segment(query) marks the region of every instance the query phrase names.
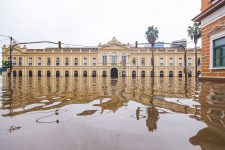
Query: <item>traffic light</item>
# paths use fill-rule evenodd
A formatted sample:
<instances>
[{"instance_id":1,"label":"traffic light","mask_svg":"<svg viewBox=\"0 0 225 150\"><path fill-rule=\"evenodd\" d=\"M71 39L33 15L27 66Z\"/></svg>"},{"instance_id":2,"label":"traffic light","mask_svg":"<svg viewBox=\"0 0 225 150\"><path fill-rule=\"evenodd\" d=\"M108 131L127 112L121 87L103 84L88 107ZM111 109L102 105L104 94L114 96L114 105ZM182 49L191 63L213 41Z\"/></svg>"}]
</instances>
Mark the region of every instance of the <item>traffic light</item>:
<instances>
[{"instance_id":1,"label":"traffic light","mask_svg":"<svg viewBox=\"0 0 225 150\"><path fill-rule=\"evenodd\" d=\"M138 48L138 41L135 42L135 47Z\"/></svg>"},{"instance_id":2,"label":"traffic light","mask_svg":"<svg viewBox=\"0 0 225 150\"><path fill-rule=\"evenodd\" d=\"M58 41L58 46L60 50L61 48L61 41Z\"/></svg>"}]
</instances>

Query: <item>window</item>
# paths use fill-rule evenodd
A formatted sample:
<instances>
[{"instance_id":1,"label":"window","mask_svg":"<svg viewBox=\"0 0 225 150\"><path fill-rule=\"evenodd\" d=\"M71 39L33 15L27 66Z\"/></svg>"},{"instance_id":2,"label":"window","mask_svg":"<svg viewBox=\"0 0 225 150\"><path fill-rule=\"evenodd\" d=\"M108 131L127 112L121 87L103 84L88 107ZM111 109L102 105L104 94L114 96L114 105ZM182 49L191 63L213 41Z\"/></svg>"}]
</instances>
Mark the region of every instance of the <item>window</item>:
<instances>
[{"instance_id":1,"label":"window","mask_svg":"<svg viewBox=\"0 0 225 150\"><path fill-rule=\"evenodd\" d=\"M160 58L160 66L163 66L164 65L164 61L163 58Z\"/></svg>"},{"instance_id":2,"label":"window","mask_svg":"<svg viewBox=\"0 0 225 150\"><path fill-rule=\"evenodd\" d=\"M103 65L106 65L107 63L107 56L105 55L103 55Z\"/></svg>"},{"instance_id":3,"label":"window","mask_svg":"<svg viewBox=\"0 0 225 150\"><path fill-rule=\"evenodd\" d=\"M38 57L38 66L41 66L41 57Z\"/></svg>"},{"instance_id":4,"label":"window","mask_svg":"<svg viewBox=\"0 0 225 150\"><path fill-rule=\"evenodd\" d=\"M122 65L125 66L126 64L126 56L122 56Z\"/></svg>"},{"instance_id":5,"label":"window","mask_svg":"<svg viewBox=\"0 0 225 150\"><path fill-rule=\"evenodd\" d=\"M169 59L169 66L173 66L173 58L171 56Z\"/></svg>"},{"instance_id":6,"label":"window","mask_svg":"<svg viewBox=\"0 0 225 150\"><path fill-rule=\"evenodd\" d=\"M191 66L192 65L192 61L191 58L188 58L188 66Z\"/></svg>"},{"instance_id":7,"label":"window","mask_svg":"<svg viewBox=\"0 0 225 150\"><path fill-rule=\"evenodd\" d=\"M47 66L50 66L51 65L51 61L49 56L47 59Z\"/></svg>"},{"instance_id":8,"label":"window","mask_svg":"<svg viewBox=\"0 0 225 150\"><path fill-rule=\"evenodd\" d=\"M178 62L179 66L182 66L182 58L179 58Z\"/></svg>"},{"instance_id":9,"label":"window","mask_svg":"<svg viewBox=\"0 0 225 150\"><path fill-rule=\"evenodd\" d=\"M160 77L164 77L164 72L162 71L160 71Z\"/></svg>"},{"instance_id":10,"label":"window","mask_svg":"<svg viewBox=\"0 0 225 150\"><path fill-rule=\"evenodd\" d=\"M13 57L13 65L16 65L16 57Z\"/></svg>"},{"instance_id":11,"label":"window","mask_svg":"<svg viewBox=\"0 0 225 150\"><path fill-rule=\"evenodd\" d=\"M117 55L114 54L112 57L112 64L115 64L113 65L117 64Z\"/></svg>"},{"instance_id":12,"label":"window","mask_svg":"<svg viewBox=\"0 0 225 150\"><path fill-rule=\"evenodd\" d=\"M74 58L74 66L78 66L78 58Z\"/></svg>"},{"instance_id":13,"label":"window","mask_svg":"<svg viewBox=\"0 0 225 150\"><path fill-rule=\"evenodd\" d=\"M225 37L224 37L217 39L213 41L213 67L225 67Z\"/></svg>"},{"instance_id":14,"label":"window","mask_svg":"<svg viewBox=\"0 0 225 150\"><path fill-rule=\"evenodd\" d=\"M65 66L69 66L69 58L67 56L65 59Z\"/></svg>"},{"instance_id":15,"label":"window","mask_svg":"<svg viewBox=\"0 0 225 150\"><path fill-rule=\"evenodd\" d=\"M201 66L201 59L199 57L197 61L198 66Z\"/></svg>"},{"instance_id":16,"label":"window","mask_svg":"<svg viewBox=\"0 0 225 150\"><path fill-rule=\"evenodd\" d=\"M135 66L136 66L136 59L134 57L132 60L132 65Z\"/></svg>"},{"instance_id":17,"label":"window","mask_svg":"<svg viewBox=\"0 0 225 150\"><path fill-rule=\"evenodd\" d=\"M87 66L87 58L85 56L83 59L83 65L86 66Z\"/></svg>"},{"instance_id":18,"label":"window","mask_svg":"<svg viewBox=\"0 0 225 150\"><path fill-rule=\"evenodd\" d=\"M96 58L93 58L93 66L96 66L97 62L96 64Z\"/></svg>"},{"instance_id":19,"label":"window","mask_svg":"<svg viewBox=\"0 0 225 150\"><path fill-rule=\"evenodd\" d=\"M142 66L145 66L145 58L142 58L141 62Z\"/></svg>"},{"instance_id":20,"label":"window","mask_svg":"<svg viewBox=\"0 0 225 150\"><path fill-rule=\"evenodd\" d=\"M28 61L29 66L32 66L32 57L29 57L29 63Z\"/></svg>"},{"instance_id":21,"label":"window","mask_svg":"<svg viewBox=\"0 0 225 150\"><path fill-rule=\"evenodd\" d=\"M56 66L60 66L60 58L57 57L56 60Z\"/></svg>"},{"instance_id":22,"label":"window","mask_svg":"<svg viewBox=\"0 0 225 150\"><path fill-rule=\"evenodd\" d=\"M19 57L19 66L22 66L22 57Z\"/></svg>"}]
</instances>

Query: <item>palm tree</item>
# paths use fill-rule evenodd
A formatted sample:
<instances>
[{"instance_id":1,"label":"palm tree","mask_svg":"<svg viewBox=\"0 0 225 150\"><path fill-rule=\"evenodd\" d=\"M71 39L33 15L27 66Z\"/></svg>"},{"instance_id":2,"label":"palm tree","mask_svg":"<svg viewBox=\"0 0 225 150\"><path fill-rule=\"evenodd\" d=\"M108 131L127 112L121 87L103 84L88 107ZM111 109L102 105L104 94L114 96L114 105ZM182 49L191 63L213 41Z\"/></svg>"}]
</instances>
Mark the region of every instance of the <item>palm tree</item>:
<instances>
[{"instance_id":1,"label":"palm tree","mask_svg":"<svg viewBox=\"0 0 225 150\"><path fill-rule=\"evenodd\" d=\"M193 26L189 26L187 30L188 34L188 35L191 39L192 40L194 41L195 47L195 74L196 78L198 76L197 69L197 43L199 38L201 38L201 34L202 36L200 25L202 24L198 23L194 23Z\"/></svg>"},{"instance_id":2,"label":"palm tree","mask_svg":"<svg viewBox=\"0 0 225 150\"><path fill-rule=\"evenodd\" d=\"M152 65L152 70L153 76L154 78L154 53L153 48L155 44L155 42L158 38L159 31L158 30L156 26L155 28L152 24L152 26L149 26L147 31L145 33L146 38L149 43L151 44L152 52L152 63L151 61Z\"/></svg>"}]
</instances>

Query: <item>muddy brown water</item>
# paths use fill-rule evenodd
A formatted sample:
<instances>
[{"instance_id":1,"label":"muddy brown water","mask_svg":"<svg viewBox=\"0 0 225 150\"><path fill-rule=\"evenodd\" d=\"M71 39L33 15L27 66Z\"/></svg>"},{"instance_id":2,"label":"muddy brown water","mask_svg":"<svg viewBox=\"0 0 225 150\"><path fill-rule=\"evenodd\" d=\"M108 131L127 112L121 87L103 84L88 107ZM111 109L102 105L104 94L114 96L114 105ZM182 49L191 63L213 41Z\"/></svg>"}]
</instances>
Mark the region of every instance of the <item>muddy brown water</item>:
<instances>
[{"instance_id":1,"label":"muddy brown water","mask_svg":"<svg viewBox=\"0 0 225 150\"><path fill-rule=\"evenodd\" d=\"M225 84L221 83L212 83L204 82L196 83L194 78L189 78L186 84L183 78L155 78L154 81L149 77L143 78L104 78L100 77L94 78L90 77L84 78L83 77L75 78L71 77L65 78L30 77L14 78L10 81L7 77L0 76L0 150L115 150L150 150L202 150L225 150Z\"/></svg>"}]
</instances>

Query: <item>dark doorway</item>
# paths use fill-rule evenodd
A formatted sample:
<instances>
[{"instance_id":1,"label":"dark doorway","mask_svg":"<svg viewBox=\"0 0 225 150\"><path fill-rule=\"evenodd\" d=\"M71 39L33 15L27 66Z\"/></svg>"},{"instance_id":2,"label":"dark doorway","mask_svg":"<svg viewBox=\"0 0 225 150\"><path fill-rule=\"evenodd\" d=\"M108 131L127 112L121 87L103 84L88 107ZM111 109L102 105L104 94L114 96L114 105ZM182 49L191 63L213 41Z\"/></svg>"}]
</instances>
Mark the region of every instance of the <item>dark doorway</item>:
<instances>
[{"instance_id":1,"label":"dark doorway","mask_svg":"<svg viewBox=\"0 0 225 150\"><path fill-rule=\"evenodd\" d=\"M104 70L102 76L105 77L107 77L107 72L105 71Z\"/></svg>"},{"instance_id":2,"label":"dark doorway","mask_svg":"<svg viewBox=\"0 0 225 150\"><path fill-rule=\"evenodd\" d=\"M179 71L179 77L182 77L182 71Z\"/></svg>"},{"instance_id":3,"label":"dark doorway","mask_svg":"<svg viewBox=\"0 0 225 150\"><path fill-rule=\"evenodd\" d=\"M41 77L41 71L39 69L38 73L38 77Z\"/></svg>"},{"instance_id":4,"label":"dark doorway","mask_svg":"<svg viewBox=\"0 0 225 150\"><path fill-rule=\"evenodd\" d=\"M112 68L111 71L111 77L118 77L118 69L116 68Z\"/></svg>"},{"instance_id":5,"label":"dark doorway","mask_svg":"<svg viewBox=\"0 0 225 150\"><path fill-rule=\"evenodd\" d=\"M22 77L22 72L23 71L19 70L19 77Z\"/></svg>"},{"instance_id":6,"label":"dark doorway","mask_svg":"<svg viewBox=\"0 0 225 150\"><path fill-rule=\"evenodd\" d=\"M78 77L78 71L74 71L74 77Z\"/></svg>"},{"instance_id":7,"label":"dark doorway","mask_svg":"<svg viewBox=\"0 0 225 150\"><path fill-rule=\"evenodd\" d=\"M136 71L132 71L132 77L136 77Z\"/></svg>"},{"instance_id":8,"label":"dark doorway","mask_svg":"<svg viewBox=\"0 0 225 150\"><path fill-rule=\"evenodd\" d=\"M169 77L173 77L173 71L170 71L169 73Z\"/></svg>"},{"instance_id":9,"label":"dark doorway","mask_svg":"<svg viewBox=\"0 0 225 150\"><path fill-rule=\"evenodd\" d=\"M69 77L69 71L65 71L65 77Z\"/></svg>"},{"instance_id":10,"label":"dark doorway","mask_svg":"<svg viewBox=\"0 0 225 150\"><path fill-rule=\"evenodd\" d=\"M96 71L93 71L92 73L92 77L96 77Z\"/></svg>"},{"instance_id":11,"label":"dark doorway","mask_svg":"<svg viewBox=\"0 0 225 150\"><path fill-rule=\"evenodd\" d=\"M164 77L164 72L162 71L160 71L160 77Z\"/></svg>"},{"instance_id":12,"label":"dark doorway","mask_svg":"<svg viewBox=\"0 0 225 150\"><path fill-rule=\"evenodd\" d=\"M84 71L83 74L84 77L87 77L87 71Z\"/></svg>"},{"instance_id":13,"label":"dark doorway","mask_svg":"<svg viewBox=\"0 0 225 150\"><path fill-rule=\"evenodd\" d=\"M13 76L16 77L17 75L17 73L15 69L13 72Z\"/></svg>"},{"instance_id":14,"label":"dark doorway","mask_svg":"<svg viewBox=\"0 0 225 150\"><path fill-rule=\"evenodd\" d=\"M192 77L192 72L190 70L188 73L188 77Z\"/></svg>"},{"instance_id":15,"label":"dark doorway","mask_svg":"<svg viewBox=\"0 0 225 150\"><path fill-rule=\"evenodd\" d=\"M60 77L60 72L58 71L56 71L56 77Z\"/></svg>"},{"instance_id":16,"label":"dark doorway","mask_svg":"<svg viewBox=\"0 0 225 150\"><path fill-rule=\"evenodd\" d=\"M145 71L142 71L141 73L141 77L145 77Z\"/></svg>"},{"instance_id":17,"label":"dark doorway","mask_svg":"<svg viewBox=\"0 0 225 150\"><path fill-rule=\"evenodd\" d=\"M32 72L33 71L29 70L29 77L32 77Z\"/></svg>"},{"instance_id":18,"label":"dark doorway","mask_svg":"<svg viewBox=\"0 0 225 150\"><path fill-rule=\"evenodd\" d=\"M50 71L48 69L47 73L47 77L50 77L51 75Z\"/></svg>"}]
</instances>

